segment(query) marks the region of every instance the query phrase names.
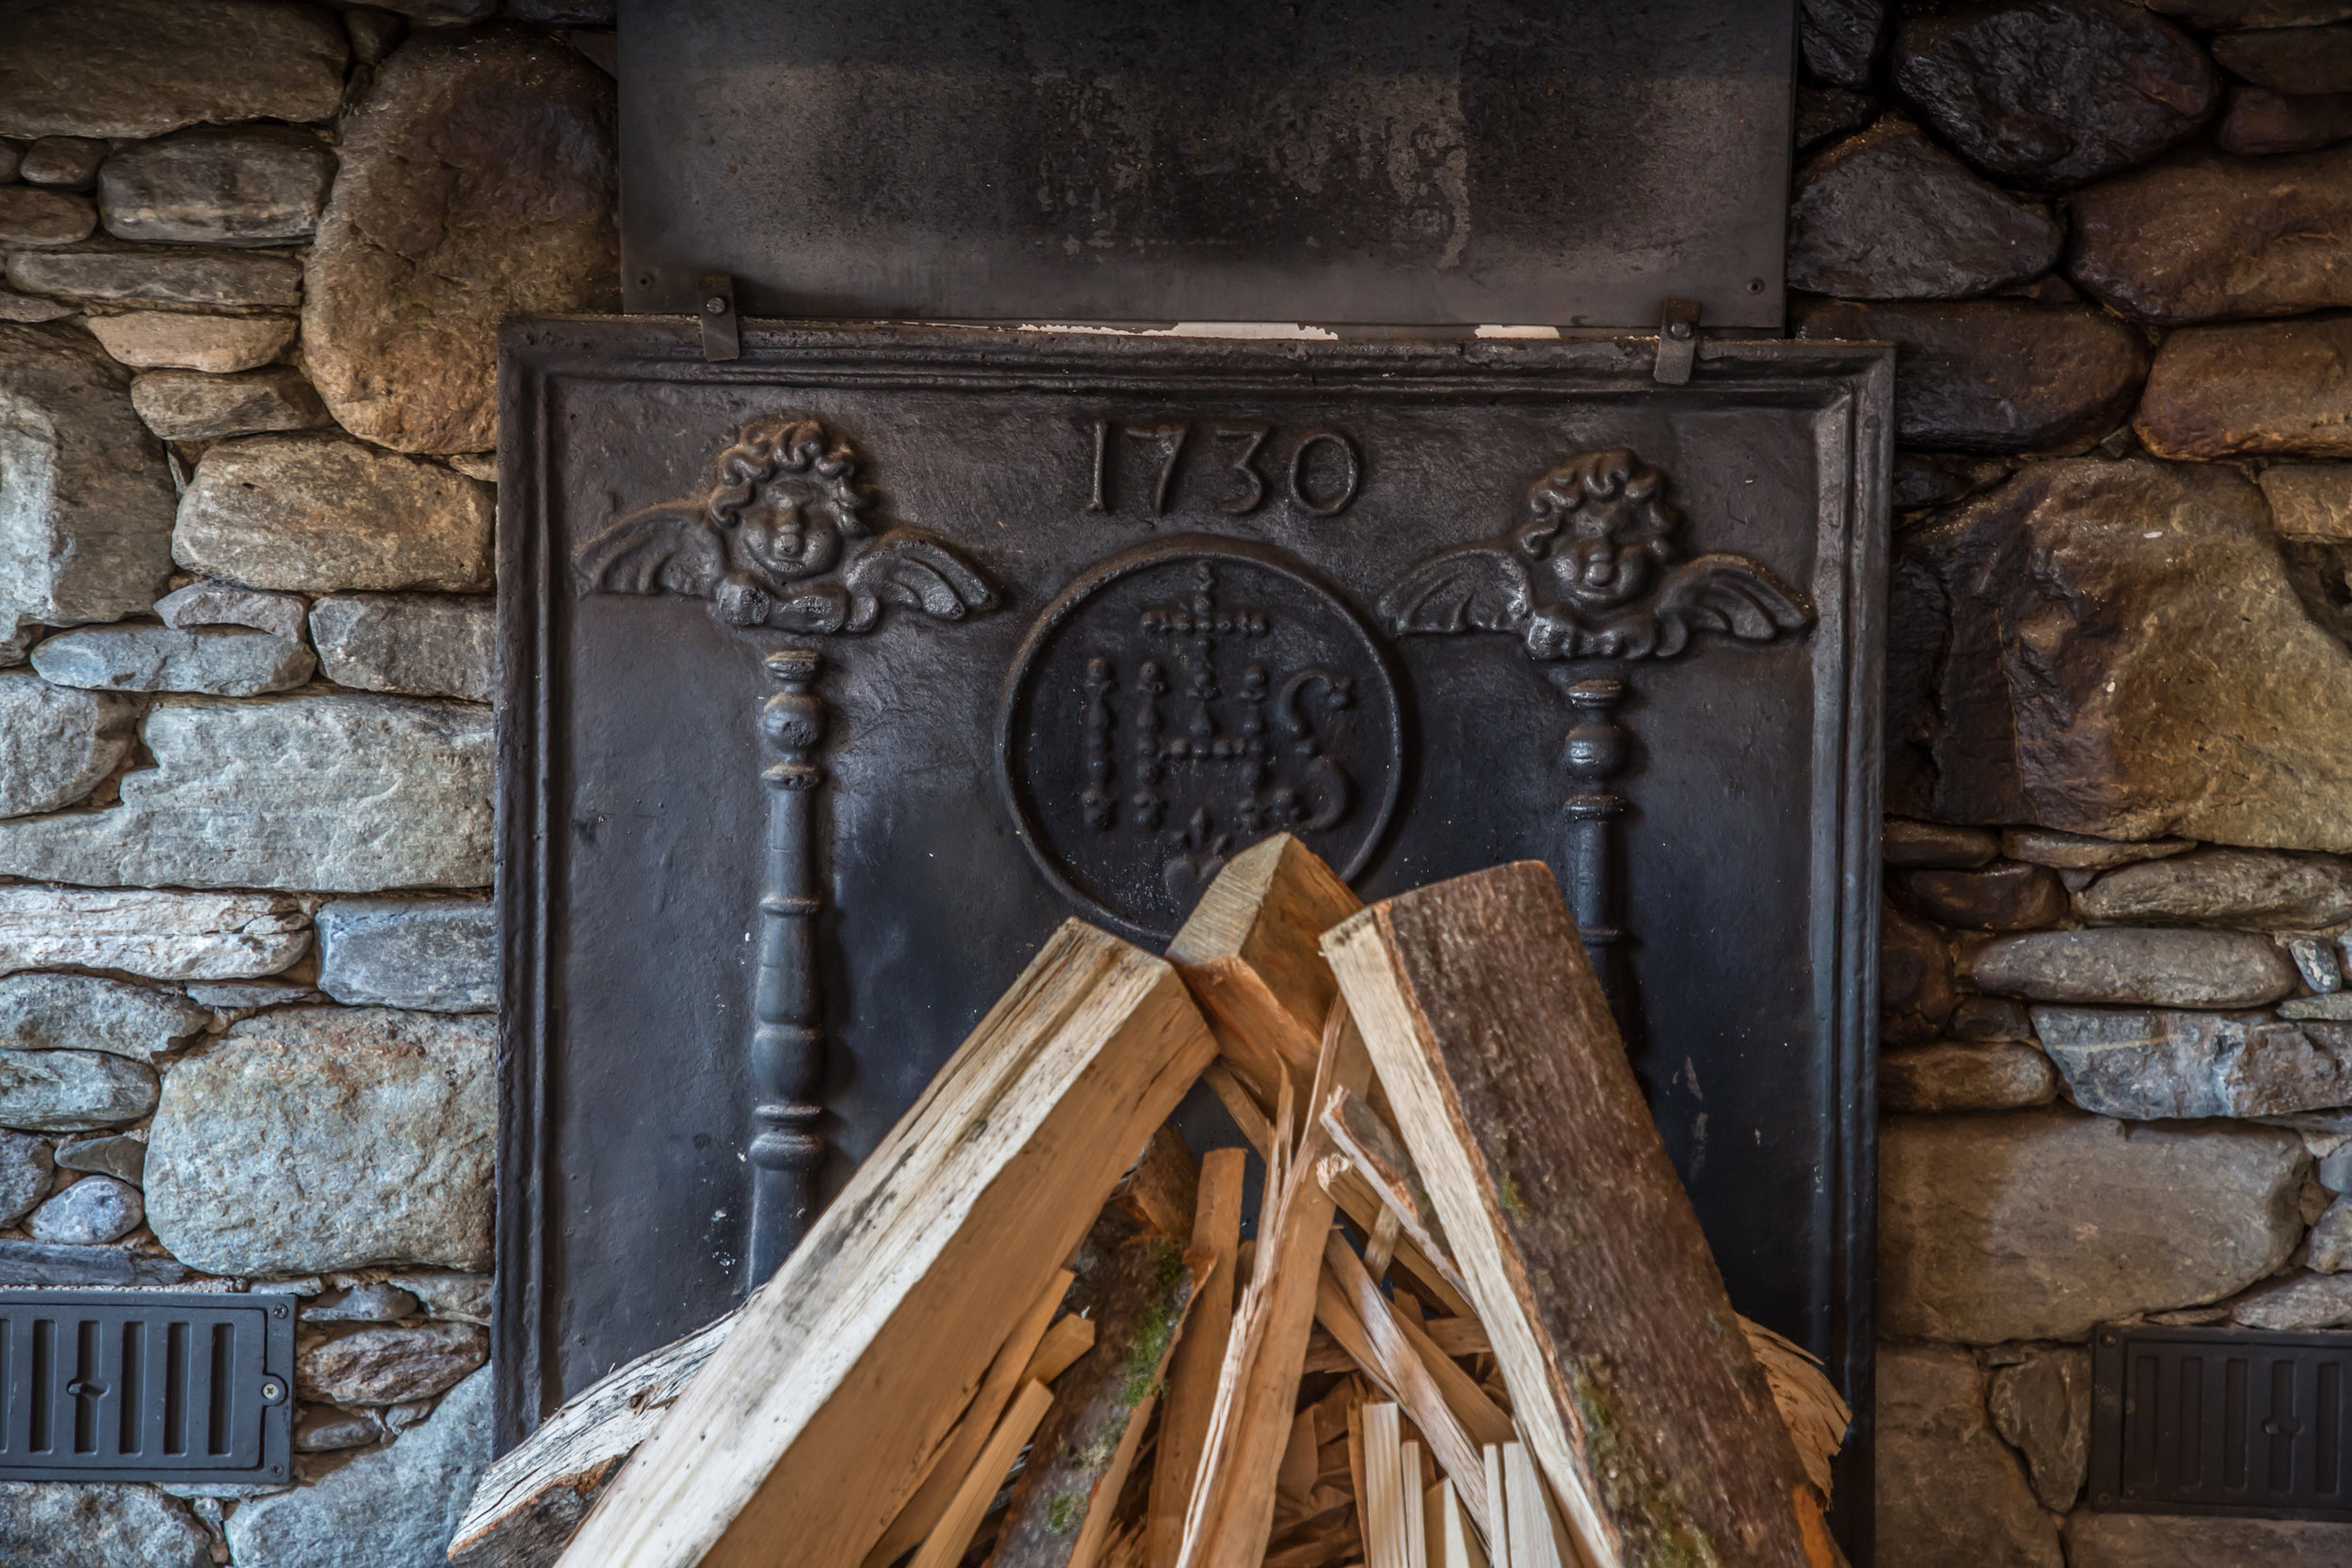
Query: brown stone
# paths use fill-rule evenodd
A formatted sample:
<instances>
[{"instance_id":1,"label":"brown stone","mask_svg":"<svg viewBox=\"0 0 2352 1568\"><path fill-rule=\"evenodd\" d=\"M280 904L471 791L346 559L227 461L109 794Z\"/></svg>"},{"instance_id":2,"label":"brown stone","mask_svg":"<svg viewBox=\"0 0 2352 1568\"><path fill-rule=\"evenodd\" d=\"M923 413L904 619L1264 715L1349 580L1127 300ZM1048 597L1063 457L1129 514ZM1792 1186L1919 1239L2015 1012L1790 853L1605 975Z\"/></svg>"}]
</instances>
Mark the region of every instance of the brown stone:
<instances>
[{"instance_id":1,"label":"brown stone","mask_svg":"<svg viewBox=\"0 0 2352 1568\"><path fill-rule=\"evenodd\" d=\"M126 150L108 159L99 175L101 207L108 232L125 240L168 243L272 244L308 239L316 227L335 167L334 151L314 134L290 126L193 129Z\"/></svg>"},{"instance_id":2,"label":"brown stone","mask_svg":"<svg viewBox=\"0 0 2352 1568\"><path fill-rule=\"evenodd\" d=\"M345 1405L385 1405L429 1398L453 1386L487 1359L487 1333L476 1326L453 1323L434 1323L411 1328L371 1327L318 1342L303 1350L297 1359L297 1384L304 1395Z\"/></svg>"},{"instance_id":3,"label":"brown stone","mask_svg":"<svg viewBox=\"0 0 2352 1568\"><path fill-rule=\"evenodd\" d=\"M96 210L87 198L68 193L29 186L0 186L0 245L39 247L70 245L85 240L95 227Z\"/></svg>"},{"instance_id":4,"label":"brown stone","mask_svg":"<svg viewBox=\"0 0 2352 1568\"><path fill-rule=\"evenodd\" d=\"M2061 1568L2057 1525L2042 1513L2015 1457L2004 1449L1986 1423L1986 1375L1967 1353L1932 1347L1888 1345L1879 1354L1876 1397L1879 1562L1886 1568Z\"/></svg>"},{"instance_id":5,"label":"brown stone","mask_svg":"<svg viewBox=\"0 0 2352 1568\"><path fill-rule=\"evenodd\" d=\"M2001 853L2009 858L2065 871L2101 871L2134 863L2162 859L2195 848L2195 841L2175 838L2145 842L2122 842L2044 829L2012 829L2001 832Z\"/></svg>"},{"instance_id":6,"label":"brown stone","mask_svg":"<svg viewBox=\"0 0 2352 1568\"><path fill-rule=\"evenodd\" d=\"M216 374L250 370L272 362L292 344L298 324L290 316L227 316L159 311L135 311L121 314L91 316L87 326L113 358L139 369L177 369Z\"/></svg>"},{"instance_id":7,"label":"brown stone","mask_svg":"<svg viewBox=\"0 0 2352 1568\"><path fill-rule=\"evenodd\" d=\"M2194 135L2217 99L2217 80L2203 51L2185 33L2124 0L1996 0L1908 16L1899 29L1893 50L1895 83L1938 134L1971 162L2010 182L2048 187L2076 185L2133 166Z\"/></svg>"},{"instance_id":8,"label":"brown stone","mask_svg":"<svg viewBox=\"0 0 2352 1568\"><path fill-rule=\"evenodd\" d=\"M2342 371L2352 355L2352 317L2284 322L2183 328L2167 336L2152 366L2134 429L2150 451L2159 456L2207 459L2251 453L2273 453L2331 458L2352 456L2352 381Z\"/></svg>"},{"instance_id":9,"label":"brown stone","mask_svg":"<svg viewBox=\"0 0 2352 1568\"><path fill-rule=\"evenodd\" d=\"M2215 140L2224 152L2258 156L2312 150L2352 136L2352 92L2292 97L2259 88L2233 88L2226 112L2215 130Z\"/></svg>"},{"instance_id":10,"label":"brown stone","mask_svg":"<svg viewBox=\"0 0 2352 1568\"><path fill-rule=\"evenodd\" d=\"M329 119L339 105L348 45L331 12L288 0L21 0L0 8L0 135L147 138L188 124L262 119L305 121Z\"/></svg>"},{"instance_id":11,"label":"brown stone","mask_svg":"<svg viewBox=\"0 0 2352 1568\"><path fill-rule=\"evenodd\" d=\"M1899 512L1947 504L1997 483L2014 470L2015 464L2002 459L1947 454L1898 451L1889 485L1892 506Z\"/></svg>"},{"instance_id":12,"label":"brown stone","mask_svg":"<svg viewBox=\"0 0 2352 1568\"><path fill-rule=\"evenodd\" d=\"M2058 1078L2047 1057L2030 1045L2009 1043L1980 1045L1948 1041L1919 1047L1888 1048L1881 1053L1879 1082L1881 1109L1889 1112L1940 1113L2019 1109L2051 1102L2057 1097Z\"/></svg>"},{"instance_id":13,"label":"brown stone","mask_svg":"<svg viewBox=\"0 0 2352 1568\"><path fill-rule=\"evenodd\" d=\"M2273 464L2263 469L2258 481L2271 508L2276 528L2282 537L2352 541L2352 464Z\"/></svg>"},{"instance_id":14,"label":"brown stone","mask_svg":"<svg viewBox=\"0 0 2352 1568\"><path fill-rule=\"evenodd\" d=\"M2082 917L2094 922L2182 923L2271 928L2329 927L2352 920L2352 866L2329 857L2217 847L2181 857L2125 866L2104 875L2079 896Z\"/></svg>"},{"instance_id":15,"label":"brown stone","mask_svg":"<svg viewBox=\"0 0 2352 1568\"><path fill-rule=\"evenodd\" d=\"M304 342L311 375L333 415L352 434L404 451L478 452L494 446L495 326L508 316L598 309L617 293L613 81L553 38L509 27L467 30L434 29L410 37L381 67L373 89L346 125L341 169L308 266L304 306Z\"/></svg>"},{"instance_id":16,"label":"brown stone","mask_svg":"<svg viewBox=\"0 0 2352 1568\"><path fill-rule=\"evenodd\" d=\"M1983 990L2048 1003L2217 1008L2262 1006L2292 992L2297 976L2292 964L2267 938L2246 932L2129 927L2101 927L2003 937L1984 945L1974 957L1969 976Z\"/></svg>"},{"instance_id":17,"label":"brown stone","mask_svg":"<svg viewBox=\"0 0 2352 1568\"><path fill-rule=\"evenodd\" d=\"M2074 225L2069 274L2079 286L2119 309L2158 325L2295 314L2352 304L2352 147L2255 161L2203 151L2075 192L2070 203Z\"/></svg>"},{"instance_id":18,"label":"brown stone","mask_svg":"<svg viewBox=\"0 0 2352 1568\"><path fill-rule=\"evenodd\" d=\"M1876 124L1822 152L1798 172L1789 219L1786 279L1791 288L1852 299L1955 299L1986 293L2033 277L2057 260L2062 231L2045 212L2025 206L1977 175L1899 115L1887 115Z\"/></svg>"},{"instance_id":19,"label":"brown stone","mask_svg":"<svg viewBox=\"0 0 2352 1568\"><path fill-rule=\"evenodd\" d=\"M1878 101L1867 94L1837 87L1800 84L1796 98L1796 145L1801 151L1808 150L1830 138L1851 132L1869 122L1878 114Z\"/></svg>"},{"instance_id":20,"label":"brown stone","mask_svg":"<svg viewBox=\"0 0 2352 1568\"><path fill-rule=\"evenodd\" d=\"M1808 298L1792 302L1791 318L1798 338L1894 341L1898 346L1896 409L1899 439L1909 448L1983 453L2082 450L2114 428L2128 415L2149 365L2144 343L2127 325L2096 309L1999 299L1957 303L1863 304Z\"/></svg>"},{"instance_id":21,"label":"brown stone","mask_svg":"<svg viewBox=\"0 0 2352 1568\"><path fill-rule=\"evenodd\" d=\"M94 182L95 173L110 150L106 142L94 138L56 135L38 137L23 153L18 171L21 178L30 183L68 190L86 190Z\"/></svg>"},{"instance_id":22,"label":"brown stone","mask_svg":"<svg viewBox=\"0 0 2352 1568\"><path fill-rule=\"evenodd\" d=\"M2190 25L2217 29L2259 28L2315 24L2352 19L2352 0L2142 0L2148 9L2178 19Z\"/></svg>"},{"instance_id":23,"label":"brown stone","mask_svg":"<svg viewBox=\"0 0 2352 1568\"><path fill-rule=\"evenodd\" d=\"M2352 791L2313 785L2352 776L2352 650L2313 623L2292 586L2260 492L2233 470L2138 460L2030 464L2006 483L1901 536L1890 577L1887 801L1889 812L1949 821L2031 825L2125 841L2181 836L2240 846L2352 850Z\"/></svg>"},{"instance_id":24,"label":"brown stone","mask_svg":"<svg viewBox=\"0 0 2352 1568\"><path fill-rule=\"evenodd\" d=\"M2282 1129L2239 1124L2126 1124L2060 1109L1960 1117L1891 1116L1881 1123L1881 1210L1878 1277L1883 1333L1988 1344L2023 1339L2081 1340L2102 1320L2218 1301L2270 1275L2290 1256L2303 1234L2298 1203L2308 1163L2299 1135Z\"/></svg>"},{"instance_id":25,"label":"brown stone","mask_svg":"<svg viewBox=\"0 0 2352 1568\"><path fill-rule=\"evenodd\" d=\"M1905 888L1930 917L1947 927L1994 931L2028 929L2052 924L2067 911L2066 894L2056 876L2042 866L2008 862L1976 871L1931 870L1915 871L1905 878Z\"/></svg>"},{"instance_id":26,"label":"brown stone","mask_svg":"<svg viewBox=\"0 0 2352 1568\"><path fill-rule=\"evenodd\" d=\"M1973 1042L2011 1042L2031 1043L2036 1039L2026 1005L2013 999L1975 994L1963 999L1955 1008L1948 1027L1953 1039Z\"/></svg>"},{"instance_id":27,"label":"brown stone","mask_svg":"<svg viewBox=\"0 0 2352 1568\"><path fill-rule=\"evenodd\" d=\"M217 376L186 370L157 370L135 378L131 399L141 419L157 436L171 441L200 441L315 427L327 422L325 409L308 382L291 366L279 366L242 374Z\"/></svg>"},{"instance_id":28,"label":"brown stone","mask_svg":"<svg viewBox=\"0 0 2352 1568\"><path fill-rule=\"evenodd\" d=\"M2352 92L2352 24L2259 29L2225 34L2214 40L2211 48L2214 59L2232 74L2257 87L2286 94L2317 94Z\"/></svg>"},{"instance_id":29,"label":"brown stone","mask_svg":"<svg viewBox=\"0 0 2352 1568\"><path fill-rule=\"evenodd\" d=\"M1994 1372L1988 1393L1988 1408L1995 1433L2025 1456L2036 1495L2045 1508L2061 1514L2070 1510L2081 1490L2087 1473L2090 1412L2091 1369L2090 1353L2077 1348L2027 1350L2021 1361Z\"/></svg>"},{"instance_id":30,"label":"brown stone","mask_svg":"<svg viewBox=\"0 0 2352 1568\"><path fill-rule=\"evenodd\" d=\"M2065 1528L2071 1568L2339 1568L2352 1560L2352 1525L2312 1521L2106 1513L2085 1510L2070 1515Z\"/></svg>"},{"instance_id":31,"label":"brown stone","mask_svg":"<svg viewBox=\"0 0 2352 1568\"><path fill-rule=\"evenodd\" d=\"M293 307L299 299L303 274L297 261L280 255L193 247L131 246L111 241L78 246L12 252L7 259L6 274L8 283L24 292L134 305L147 303L239 309Z\"/></svg>"},{"instance_id":32,"label":"brown stone","mask_svg":"<svg viewBox=\"0 0 2352 1568\"><path fill-rule=\"evenodd\" d=\"M1921 1045L1938 1039L1955 1004L1951 958L1942 933L1888 904L1882 911L1881 982L1883 1037L1892 1045Z\"/></svg>"},{"instance_id":33,"label":"brown stone","mask_svg":"<svg viewBox=\"0 0 2352 1568\"><path fill-rule=\"evenodd\" d=\"M1888 867L1971 869L1991 862L1999 852L1999 836L1987 829L1890 817L1883 825L1882 848L1883 862Z\"/></svg>"}]
</instances>

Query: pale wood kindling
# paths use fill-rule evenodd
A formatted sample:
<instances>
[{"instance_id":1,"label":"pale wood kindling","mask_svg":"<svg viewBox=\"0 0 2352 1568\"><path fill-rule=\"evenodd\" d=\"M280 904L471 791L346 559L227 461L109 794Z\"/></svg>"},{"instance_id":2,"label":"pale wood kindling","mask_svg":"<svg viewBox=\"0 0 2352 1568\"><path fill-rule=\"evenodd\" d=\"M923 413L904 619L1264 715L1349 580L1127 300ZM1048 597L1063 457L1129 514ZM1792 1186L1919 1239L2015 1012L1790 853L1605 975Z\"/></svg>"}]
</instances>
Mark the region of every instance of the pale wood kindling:
<instances>
[{"instance_id":1,"label":"pale wood kindling","mask_svg":"<svg viewBox=\"0 0 2352 1568\"><path fill-rule=\"evenodd\" d=\"M804 1242L743 1307L738 1323L659 1430L638 1449L568 1547L563 1568L767 1568L787 1540L797 1568L856 1568L935 1459L993 1357L1089 1226L1136 1152L1197 1079L1216 1049L1208 1028L1170 966L1142 950L1073 920L1054 936L833 1202Z\"/></svg>"},{"instance_id":2,"label":"pale wood kindling","mask_svg":"<svg viewBox=\"0 0 2352 1568\"><path fill-rule=\"evenodd\" d=\"M1025 1383L960 1482L948 1506L910 1563L909 1568L951 1568L962 1558L1002 1481L1053 1402L1052 1391L1041 1383Z\"/></svg>"},{"instance_id":3,"label":"pale wood kindling","mask_svg":"<svg viewBox=\"0 0 2352 1568\"><path fill-rule=\"evenodd\" d=\"M1148 1568L1174 1568L1181 1549L1184 1517L1216 1393L1217 1377L1232 1323L1246 1153L1237 1149L1217 1149L1202 1157L1190 1250L1215 1259L1215 1269L1196 1294L1185 1332L1177 1345L1164 1397L1145 1546Z\"/></svg>"},{"instance_id":4,"label":"pale wood kindling","mask_svg":"<svg viewBox=\"0 0 2352 1568\"><path fill-rule=\"evenodd\" d=\"M1542 863L1522 862L1389 899L1350 919L1323 940L1503 1375L1530 1458L1558 1496L1568 1533L1592 1568L1640 1568L1713 1559L1729 1568L1800 1568L1810 1560L1804 1473L1718 1275L1689 1199L1662 1147L1554 879ZM1516 1515L1504 1526L1515 1563L1521 1556Z\"/></svg>"}]
</instances>

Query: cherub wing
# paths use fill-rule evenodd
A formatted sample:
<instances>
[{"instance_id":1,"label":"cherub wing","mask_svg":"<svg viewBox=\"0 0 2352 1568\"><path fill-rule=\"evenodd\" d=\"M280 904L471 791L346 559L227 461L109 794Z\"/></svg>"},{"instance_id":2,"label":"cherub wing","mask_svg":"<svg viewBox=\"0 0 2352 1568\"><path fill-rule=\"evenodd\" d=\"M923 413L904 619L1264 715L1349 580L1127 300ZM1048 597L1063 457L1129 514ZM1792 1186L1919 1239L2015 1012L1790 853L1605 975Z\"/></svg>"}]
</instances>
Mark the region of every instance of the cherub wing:
<instances>
[{"instance_id":1,"label":"cherub wing","mask_svg":"<svg viewBox=\"0 0 2352 1568\"><path fill-rule=\"evenodd\" d=\"M664 502L625 516L577 547L573 563L580 593L603 592L647 594L665 592L701 598L713 598L728 569L724 540L699 503Z\"/></svg>"},{"instance_id":2,"label":"cherub wing","mask_svg":"<svg viewBox=\"0 0 2352 1568\"><path fill-rule=\"evenodd\" d=\"M1506 547L1481 543L1442 552L1412 565L1384 593L1376 609L1393 634L1456 633L1469 629L1506 632L1521 632L1535 610L1533 580L1524 563Z\"/></svg>"},{"instance_id":3,"label":"cherub wing","mask_svg":"<svg viewBox=\"0 0 2352 1568\"><path fill-rule=\"evenodd\" d=\"M1816 615L1809 601L1758 562L1732 554L1703 554L1677 566L1663 578L1653 606L1660 635L1654 655L1668 657L1682 650L1693 631L1715 631L1743 641L1762 642L1812 625Z\"/></svg>"},{"instance_id":4,"label":"cherub wing","mask_svg":"<svg viewBox=\"0 0 2352 1568\"><path fill-rule=\"evenodd\" d=\"M988 580L965 557L938 535L907 526L886 531L857 556L841 576L850 595L849 614L841 629L853 633L867 630L877 622L882 603L895 604L935 618L951 621L995 607L996 594Z\"/></svg>"}]
</instances>

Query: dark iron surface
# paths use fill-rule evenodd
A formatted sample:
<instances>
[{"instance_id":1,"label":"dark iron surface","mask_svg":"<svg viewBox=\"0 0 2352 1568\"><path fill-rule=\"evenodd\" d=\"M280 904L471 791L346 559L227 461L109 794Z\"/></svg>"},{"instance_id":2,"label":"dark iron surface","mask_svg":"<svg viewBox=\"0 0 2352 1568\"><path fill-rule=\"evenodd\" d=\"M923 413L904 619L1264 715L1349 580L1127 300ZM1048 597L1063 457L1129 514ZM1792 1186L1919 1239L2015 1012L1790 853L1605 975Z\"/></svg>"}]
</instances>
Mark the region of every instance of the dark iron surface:
<instances>
[{"instance_id":1,"label":"dark iron surface","mask_svg":"<svg viewBox=\"0 0 2352 1568\"><path fill-rule=\"evenodd\" d=\"M1740 1309L1822 1354L1864 1420L1837 1489L1848 1541L1868 1540L1880 611L1891 359L1886 350L1818 343L1706 343L1685 386L1655 380L1656 338L1579 342L1226 341L904 327L744 326L739 359L707 362L694 319L517 323L502 339L501 908L506 958L497 1349L502 1445L618 1363L702 1325L761 1277L1059 921L1077 912L1157 947L1225 856L1275 830L1296 832L1374 897L1519 857L1552 863L1613 984L1634 1061ZM1221 1133L1205 1093L1185 1113L1196 1142Z\"/></svg>"},{"instance_id":2,"label":"dark iron surface","mask_svg":"<svg viewBox=\"0 0 2352 1568\"><path fill-rule=\"evenodd\" d=\"M703 311L707 275L732 274L748 316L1069 321L1157 316L1194 321L1513 323L1654 328L1668 298L1695 302L1708 326L1779 329L1791 123L1795 0L1384 0L1273 6L1238 0L1031 0L1016 5L937 5L919 0L622 0L619 9L624 296L629 311Z\"/></svg>"},{"instance_id":3,"label":"dark iron surface","mask_svg":"<svg viewBox=\"0 0 2352 1568\"><path fill-rule=\"evenodd\" d=\"M2236 1328L2171 1328L2144 1324L2110 1324L2094 1333L2090 1464L2087 1499L2092 1507L2110 1511L2352 1521L2352 1337L2340 1333L2286 1333Z\"/></svg>"},{"instance_id":4,"label":"dark iron surface","mask_svg":"<svg viewBox=\"0 0 2352 1568\"><path fill-rule=\"evenodd\" d=\"M289 1481L294 1407L294 1298L290 1295L58 1290L0 1292L0 1480L282 1484Z\"/></svg>"}]
</instances>

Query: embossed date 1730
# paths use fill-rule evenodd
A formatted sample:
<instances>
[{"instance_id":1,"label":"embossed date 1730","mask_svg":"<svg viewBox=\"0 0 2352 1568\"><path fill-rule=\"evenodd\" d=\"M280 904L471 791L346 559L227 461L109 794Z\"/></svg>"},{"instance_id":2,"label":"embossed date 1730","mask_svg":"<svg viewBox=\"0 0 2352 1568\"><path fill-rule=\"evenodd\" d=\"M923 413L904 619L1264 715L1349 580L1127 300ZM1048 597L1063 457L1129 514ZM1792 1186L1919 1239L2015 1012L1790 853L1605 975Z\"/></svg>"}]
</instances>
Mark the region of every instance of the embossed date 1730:
<instances>
[{"instance_id":1,"label":"embossed date 1730","mask_svg":"<svg viewBox=\"0 0 2352 1568\"><path fill-rule=\"evenodd\" d=\"M1358 496L1363 475L1359 447L1347 433L1329 427L1313 428L1291 436L1262 421L1171 420L1144 423L1098 419L1091 425L1092 455L1088 512L1117 513L1122 494L1140 498L1152 515L1163 515L1189 490L1209 487L1200 498L1227 515L1248 515L1281 493L1291 505L1315 516L1333 516L1344 511Z\"/></svg>"}]
</instances>

